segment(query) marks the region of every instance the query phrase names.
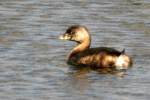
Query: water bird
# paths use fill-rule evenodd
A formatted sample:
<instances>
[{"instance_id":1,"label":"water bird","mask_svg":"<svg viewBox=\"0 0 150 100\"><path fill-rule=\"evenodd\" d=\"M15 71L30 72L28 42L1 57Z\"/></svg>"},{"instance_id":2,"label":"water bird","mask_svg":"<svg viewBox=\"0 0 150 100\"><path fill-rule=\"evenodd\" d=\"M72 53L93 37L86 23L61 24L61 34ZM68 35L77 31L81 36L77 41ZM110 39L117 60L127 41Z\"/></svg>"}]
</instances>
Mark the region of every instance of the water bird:
<instances>
[{"instance_id":1,"label":"water bird","mask_svg":"<svg viewBox=\"0 0 150 100\"><path fill-rule=\"evenodd\" d=\"M89 31L86 26L80 25L72 25L67 29L65 33L59 36L59 39L73 41L75 41L77 44L71 51L69 54L67 62L69 64L77 66L89 66L96 69L104 68L108 68L121 69L127 69L132 65L132 61L131 57L126 54L124 49L121 51L119 51L113 48L109 47L102 47L90 48L91 42L91 34L90 36Z\"/></svg>"}]
</instances>

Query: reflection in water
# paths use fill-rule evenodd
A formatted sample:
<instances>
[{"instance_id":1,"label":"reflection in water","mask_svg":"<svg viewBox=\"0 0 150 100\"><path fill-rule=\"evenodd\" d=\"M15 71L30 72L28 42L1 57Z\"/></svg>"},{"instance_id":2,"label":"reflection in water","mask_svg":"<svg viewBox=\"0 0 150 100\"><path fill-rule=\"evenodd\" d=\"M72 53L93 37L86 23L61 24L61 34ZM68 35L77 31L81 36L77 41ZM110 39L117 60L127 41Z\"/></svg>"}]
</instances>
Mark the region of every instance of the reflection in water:
<instances>
[{"instance_id":1,"label":"reflection in water","mask_svg":"<svg viewBox=\"0 0 150 100\"><path fill-rule=\"evenodd\" d=\"M107 74L114 75L120 77L122 77L127 74L126 73L127 70L117 70L110 68L106 68L94 69L90 67L85 67L75 66L73 67L72 65L71 70L72 74L75 76L80 78L81 77L82 79L83 76L88 74L89 73L93 72L93 71L99 74Z\"/></svg>"},{"instance_id":2,"label":"reflection in water","mask_svg":"<svg viewBox=\"0 0 150 100\"><path fill-rule=\"evenodd\" d=\"M118 71L111 69L106 68L104 69L96 70L92 69L89 67L75 67L71 66L68 74L69 80L67 80L62 84L67 84L65 88L68 90L68 89L73 92L72 93L77 95L77 96L81 95L85 95L85 93L89 91L93 88L99 88L103 89L104 87L104 91L108 91L110 87L107 86L111 85L110 86L113 84L117 84L117 83L113 83L112 80L106 78L107 76L111 77L111 76L116 78L114 79L123 79L127 74L125 70L123 71ZM99 81L100 87L96 86L96 87L92 85L97 81ZM90 93L87 95L92 95L93 97L97 97L97 95L100 95L98 91L97 94ZM117 82L117 80L115 81Z\"/></svg>"},{"instance_id":3,"label":"reflection in water","mask_svg":"<svg viewBox=\"0 0 150 100\"><path fill-rule=\"evenodd\" d=\"M72 82L69 84L72 84L72 88L73 87L78 90L78 91L83 92L89 87L90 87L90 81L88 80L88 76L87 75L91 70L88 68L85 68L81 69L77 69L73 71L73 69L70 74L69 72L69 77L71 78L70 82Z\"/></svg>"}]
</instances>

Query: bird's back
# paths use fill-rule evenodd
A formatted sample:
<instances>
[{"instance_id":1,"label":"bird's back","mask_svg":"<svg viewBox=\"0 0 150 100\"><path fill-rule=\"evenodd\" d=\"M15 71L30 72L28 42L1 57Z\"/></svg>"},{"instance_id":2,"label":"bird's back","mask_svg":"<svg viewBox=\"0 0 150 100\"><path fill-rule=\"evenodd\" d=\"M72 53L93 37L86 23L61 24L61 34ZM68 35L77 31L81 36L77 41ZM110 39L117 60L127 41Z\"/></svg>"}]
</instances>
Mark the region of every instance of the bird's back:
<instances>
[{"instance_id":1,"label":"bird's back","mask_svg":"<svg viewBox=\"0 0 150 100\"><path fill-rule=\"evenodd\" d=\"M116 50L112 48L104 47L100 47L96 48L91 48L87 49L84 51L78 53L68 60L69 63L75 65L82 65L94 67L112 67L114 65L116 58L117 57L122 54L121 53L121 52Z\"/></svg>"}]
</instances>

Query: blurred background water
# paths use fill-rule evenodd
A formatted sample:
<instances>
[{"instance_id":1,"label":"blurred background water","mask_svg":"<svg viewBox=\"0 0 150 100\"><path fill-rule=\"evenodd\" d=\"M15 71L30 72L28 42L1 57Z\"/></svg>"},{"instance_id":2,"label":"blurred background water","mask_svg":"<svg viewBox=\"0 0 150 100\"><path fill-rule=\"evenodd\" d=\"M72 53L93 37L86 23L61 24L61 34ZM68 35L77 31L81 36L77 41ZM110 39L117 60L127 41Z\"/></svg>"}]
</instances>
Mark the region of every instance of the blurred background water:
<instances>
[{"instance_id":1,"label":"blurred background water","mask_svg":"<svg viewBox=\"0 0 150 100\"><path fill-rule=\"evenodd\" d=\"M149 100L150 96L150 0L0 0L0 100ZM92 47L105 46L113 47L119 50L126 48L126 52L134 58L134 65L132 69L127 70L126 74L122 77L110 74L101 74L95 71L92 71L88 69L73 70L70 65L66 65L66 56L75 44L71 42L66 42L58 40L57 37L65 31L67 27L76 24L80 24L88 27L92 36Z\"/></svg>"}]
</instances>

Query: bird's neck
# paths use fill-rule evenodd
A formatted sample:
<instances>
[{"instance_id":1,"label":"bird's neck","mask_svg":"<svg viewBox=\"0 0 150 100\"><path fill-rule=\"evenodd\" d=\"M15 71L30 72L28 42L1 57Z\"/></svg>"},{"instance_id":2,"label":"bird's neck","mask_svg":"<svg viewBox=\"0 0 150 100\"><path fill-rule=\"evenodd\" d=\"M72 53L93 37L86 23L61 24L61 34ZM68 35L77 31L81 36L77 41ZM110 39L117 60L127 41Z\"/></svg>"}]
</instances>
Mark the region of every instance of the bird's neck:
<instances>
[{"instance_id":1,"label":"bird's neck","mask_svg":"<svg viewBox=\"0 0 150 100\"><path fill-rule=\"evenodd\" d=\"M75 55L88 49L89 49L91 42L91 40L89 39L86 40L81 43L78 43L76 47L74 48L73 49L70 54L69 57L70 58L74 57Z\"/></svg>"}]
</instances>

